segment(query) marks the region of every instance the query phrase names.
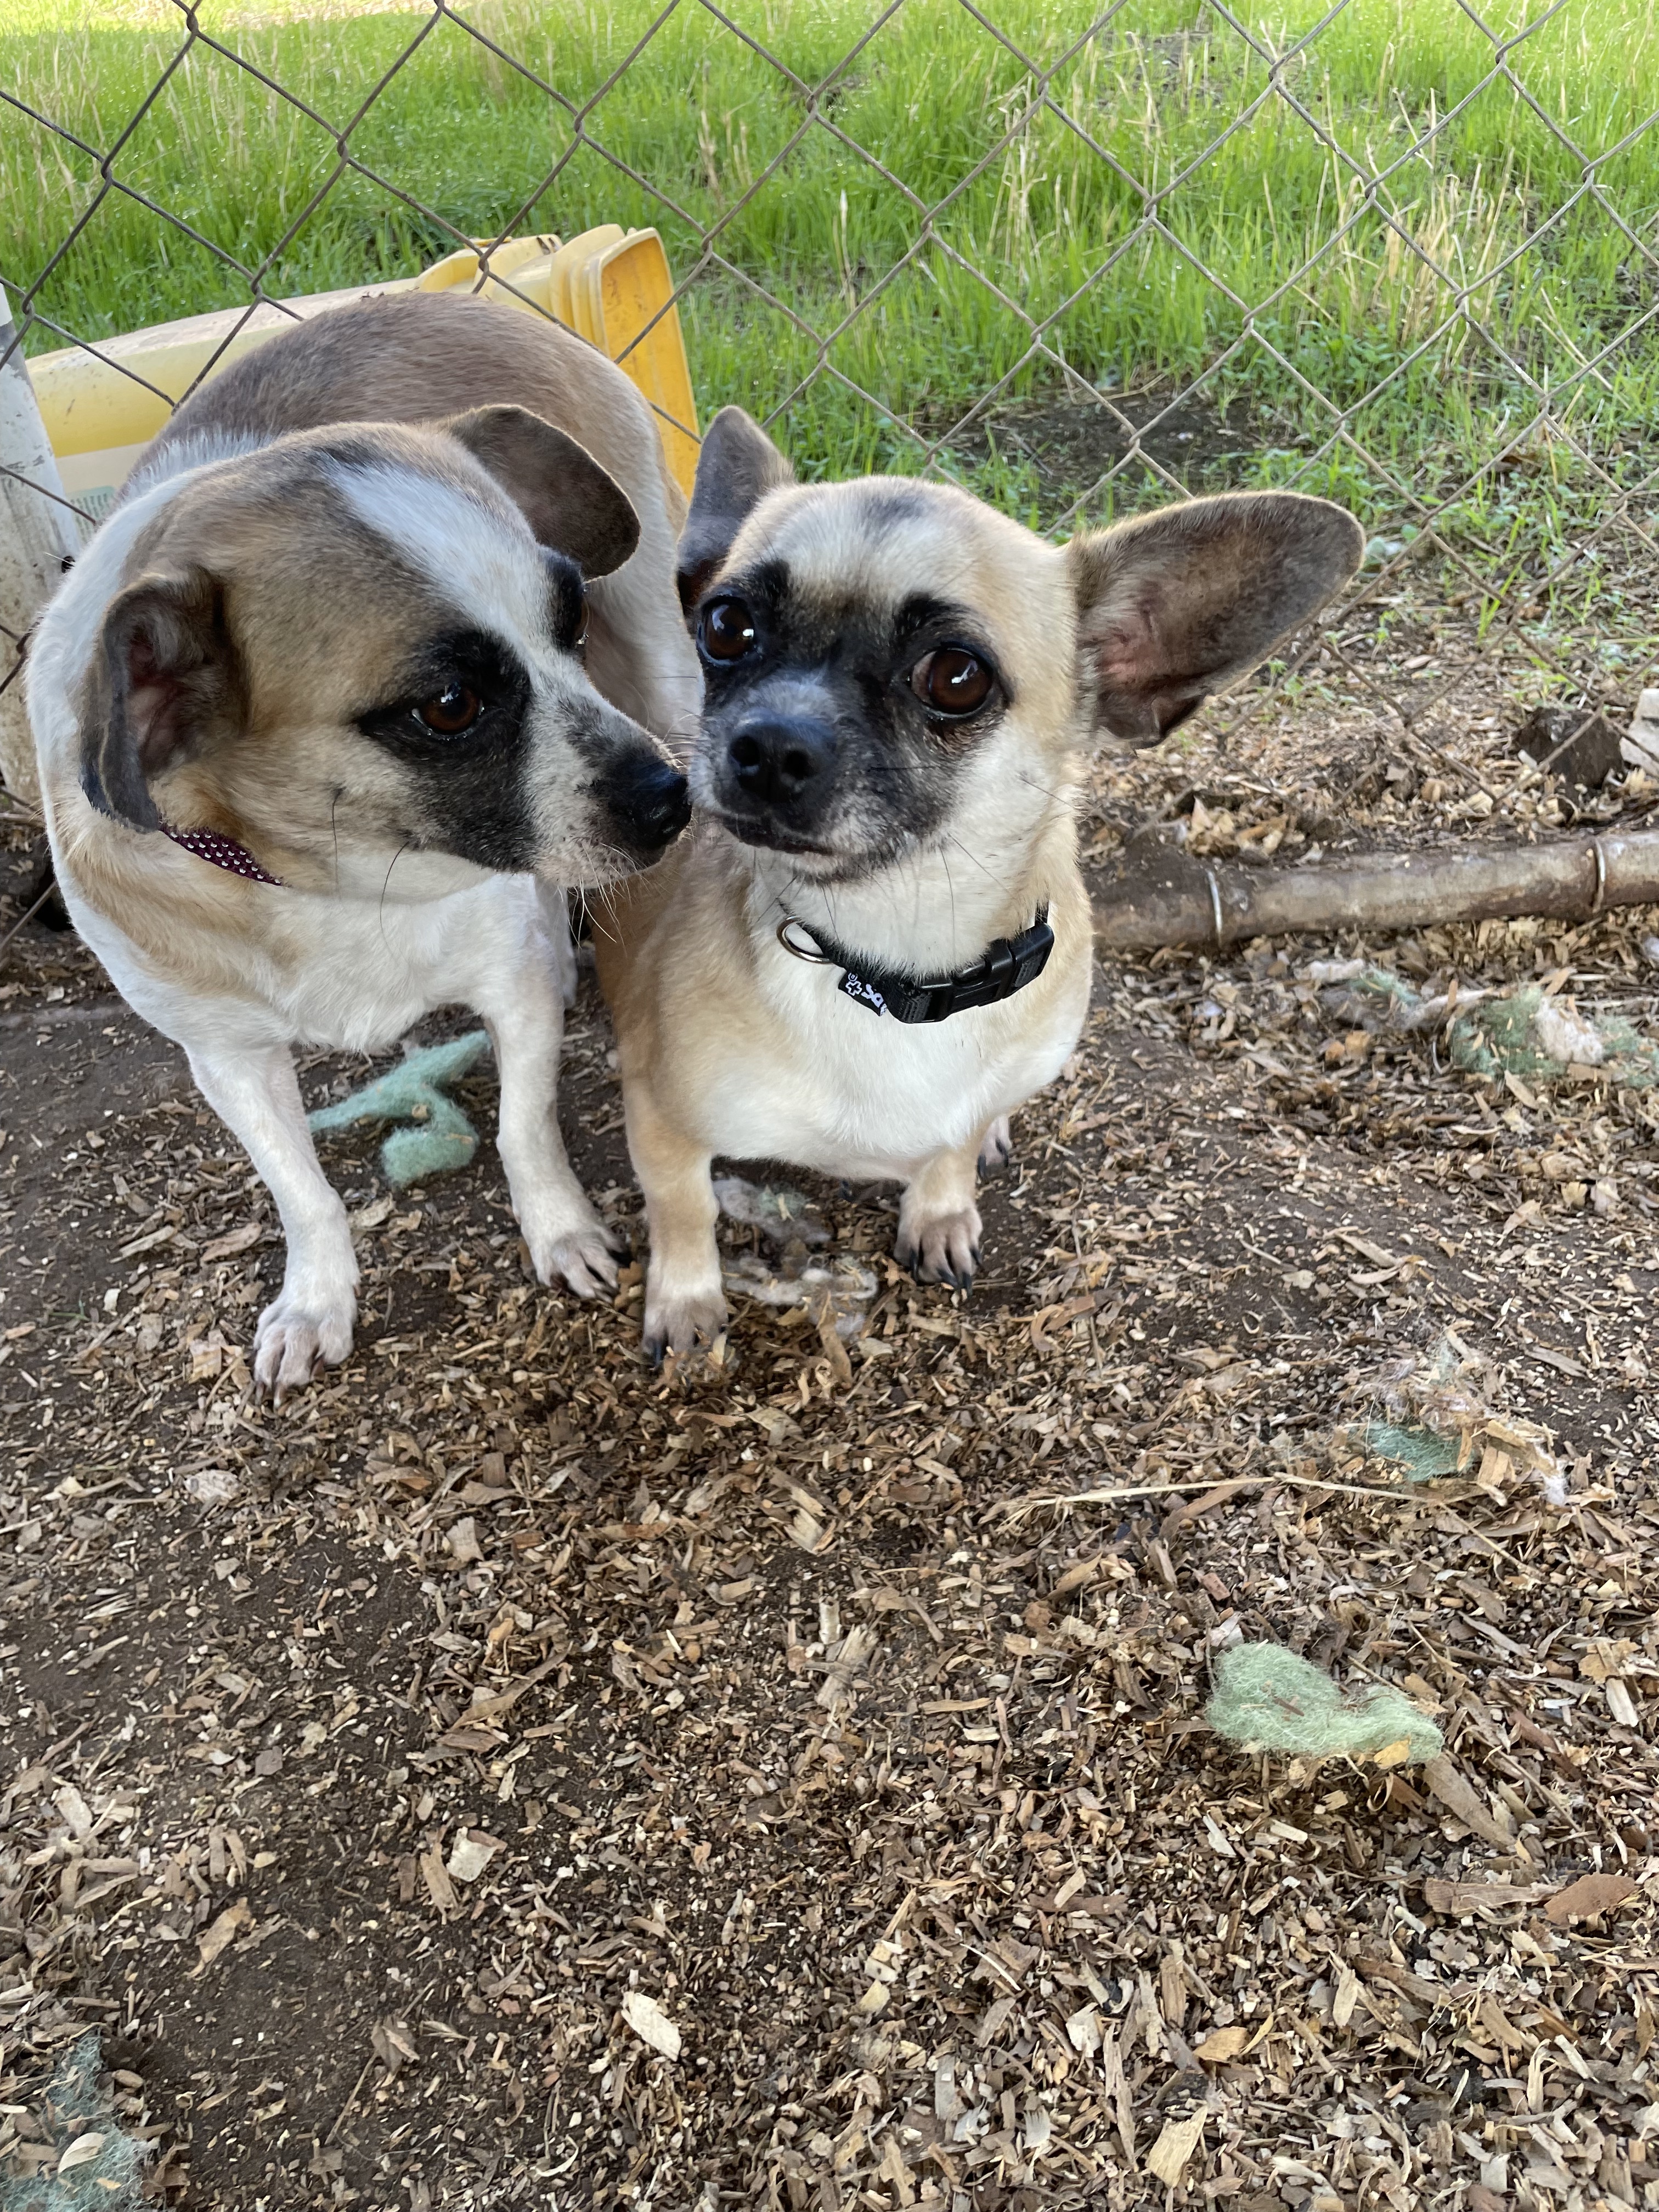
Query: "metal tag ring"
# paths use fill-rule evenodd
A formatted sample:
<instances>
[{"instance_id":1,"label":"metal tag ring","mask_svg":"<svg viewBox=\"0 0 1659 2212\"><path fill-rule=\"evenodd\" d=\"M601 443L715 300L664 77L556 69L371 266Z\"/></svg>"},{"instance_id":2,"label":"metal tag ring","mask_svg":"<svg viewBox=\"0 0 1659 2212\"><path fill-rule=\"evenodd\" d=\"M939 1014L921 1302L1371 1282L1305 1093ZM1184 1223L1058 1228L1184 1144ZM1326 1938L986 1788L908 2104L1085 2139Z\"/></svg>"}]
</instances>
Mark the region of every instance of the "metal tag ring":
<instances>
[{"instance_id":1,"label":"metal tag ring","mask_svg":"<svg viewBox=\"0 0 1659 2212\"><path fill-rule=\"evenodd\" d=\"M787 917L780 925L776 933L777 939L783 949L793 957L811 964L835 965L839 964L814 944L809 950L793 941L788 933L792 930L807 927L793 917Z\"/></svg>"}]
</instances>

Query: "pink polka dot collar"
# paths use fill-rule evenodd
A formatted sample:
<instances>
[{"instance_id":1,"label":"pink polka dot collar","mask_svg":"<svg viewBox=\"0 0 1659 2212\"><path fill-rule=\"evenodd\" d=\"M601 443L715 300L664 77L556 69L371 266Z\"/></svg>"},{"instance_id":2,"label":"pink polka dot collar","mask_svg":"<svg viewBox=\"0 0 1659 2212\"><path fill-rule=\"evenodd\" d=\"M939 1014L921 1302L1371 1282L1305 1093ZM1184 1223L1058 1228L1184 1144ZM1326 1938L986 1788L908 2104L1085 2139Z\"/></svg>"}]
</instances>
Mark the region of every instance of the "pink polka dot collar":
<instances>
[{"instance_id":1,"label":"pink polka dot collar","mask_svg":"<svg viewBox=\"0 0 1659 2212\"><path fill-rule=\"evenodd\" d=\"M283 880L264 871L244 846L234 840L206 829L181 829L164 822L160 825L165 836L185 850L222 869L258 883L280 887Z\"/></svg>"}]
</instances>

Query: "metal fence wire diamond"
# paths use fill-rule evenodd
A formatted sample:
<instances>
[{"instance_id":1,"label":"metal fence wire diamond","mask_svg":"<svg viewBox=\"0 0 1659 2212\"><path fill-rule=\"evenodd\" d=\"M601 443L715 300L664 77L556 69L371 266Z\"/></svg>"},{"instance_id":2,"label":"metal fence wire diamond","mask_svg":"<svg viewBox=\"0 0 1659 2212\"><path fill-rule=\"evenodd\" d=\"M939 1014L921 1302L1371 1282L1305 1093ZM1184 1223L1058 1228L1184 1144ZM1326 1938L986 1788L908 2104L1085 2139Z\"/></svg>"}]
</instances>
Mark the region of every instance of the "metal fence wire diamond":
<instances>
[{"instance_id":1,"label":"metal fence wire diamond","mask_svg":"<svg viewBox=\"0 0 1659 2212\"><path fill-rule=\"evenodd\" d=\"M1602 70L1591 8L1341 0L1290 27L1216 0L1077 10L956 0L746 9L684 0L592 27L532 4L420 5L378 17L264 27L233 9L154 0L145 31L125 33L131 97L119 118L88 86L21 39L0 76L8 226L1 275L15 319L0 353L79 346L108 362L111 332L208 308L240 307L204 376L257 312L295 293L403 276L483 235L479 283L507 240L531 230L569 235L606 214L663 232L704 416L728 398L750 405L812 475L890 467L961 480L1058 536L1113 514L1224 483L1277 483L1348 499L1373 532L1366 568L1301 653L1210 712L1224 735L1287 695L1362 707L1444 775L1454 818L1505 810L1544 770L1497 775L1495 730L1509 708L1547 698L1580 710L1545 769L1596 710L1623 717L1654 667L1654 398L1659 397L1658 112L1647 102L1654 40ZM488 138L458 178L441 126L463 79L510 122L491 176ZM260 179L260 140L303 172L239 207L237 178ZM223 195L187 183L190 145L211 166L217 142L233 173ZM1408 52L1431 18L1446 50L1438 82ZM983 81L943 132L916 111ZM16 683L24 640L0 635L0 690ZM1349 82L1365 56L1377 65L1369 103ZM1569 96L1601 71L1601 104Z\"/></svg>"}]
</instances>

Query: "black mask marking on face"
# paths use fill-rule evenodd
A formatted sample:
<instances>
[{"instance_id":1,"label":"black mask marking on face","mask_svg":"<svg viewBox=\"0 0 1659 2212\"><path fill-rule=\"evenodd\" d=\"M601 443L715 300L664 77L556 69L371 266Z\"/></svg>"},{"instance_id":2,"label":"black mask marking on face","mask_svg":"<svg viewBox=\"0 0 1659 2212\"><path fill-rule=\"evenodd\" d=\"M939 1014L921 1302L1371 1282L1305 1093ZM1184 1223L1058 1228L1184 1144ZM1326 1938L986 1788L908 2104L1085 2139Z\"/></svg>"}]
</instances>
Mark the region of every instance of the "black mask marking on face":
<instances>
[{"instance_id":1,"label":"black mask marking on face","mask_svg":"<svg viewBox=\"0 0 1659 2212\"><path fill-rule=\"evenodd\" d=\"M895 610L818 595L775 561L721 580L701 611L697 633L707 687L701 749L705 787L729 830L745 842L843 863L836 872L863 873L937 832L948 819L958 792L962 760L1008 705L1008 690L972 611L918 593Z\"/></svg>"},{"instance_id":2,"label":"black mask marking on face","mask_svg":"<svg viewBox=\"0 0 1659 2212\"><path fill-rule=\"evenodd\" d=\"M358 716L358 728L398 758L409 776L414 797L414 842L423 849L446 851L496 871L521 872L534 867L537 839L524 776L532 685L522 664L508 646L483 632L458 632L429 642L396 697Z\"/></svg>"}]
</instances>

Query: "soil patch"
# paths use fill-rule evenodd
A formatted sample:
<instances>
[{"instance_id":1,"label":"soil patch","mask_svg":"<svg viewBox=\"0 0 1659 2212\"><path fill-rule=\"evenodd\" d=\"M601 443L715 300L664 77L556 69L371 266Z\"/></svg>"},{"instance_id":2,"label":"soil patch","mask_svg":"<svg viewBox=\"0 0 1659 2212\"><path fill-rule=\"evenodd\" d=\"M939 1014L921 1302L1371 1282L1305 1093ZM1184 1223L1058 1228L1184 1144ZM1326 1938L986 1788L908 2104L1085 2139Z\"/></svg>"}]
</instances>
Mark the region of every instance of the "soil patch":
<instances>
[{"instance_id":1,"label":"soil patch","mask_svg":"<svg viewBox=\"0 0 1659 2212\"><path fill-rule=\"evenodd\" d=\"M28 929L0 980L0 1537L9 1564L0 1625L0 2097L14 2167L41 2166L56 2057L94 2026L125 2127L150 2136L157 2195L201 2208L597 2206L1152 2207L1154 2146L1190 2136L1182 2198L1279 2212L1370 2197L1406 2207L1534 2189L1635 2203L1655 2014L1650 1856L1658 1442L1648 1360L1659 1261L1647 1103L1593 1080L1526 1096L1446 1067L1431 1037L1355 1030L1307 969L1341 945L1103 963L1091 1029L1066 1079L1019 1120L1014 1168L987 1189L986 1272L965 1302L890 1269L891 1194L816 1187L834 1242L880 1279L848 1377L790 1316L742 1305L722 1371L658 1375L638 1355L639 1278L587 1309L530 1282L490 1144L465 1175L390 1194L368 1134L330 1145L325 1164L362 1224L363 1320L351 1362L277 1413L246 1396L247 1338L281 1261L267 1200L166 1047L120 1010L81 946ZM1389 1679L1435 1713L1468 1794L1451 1806L1413 1771L1305 1766L1239 1752L1201 1723L1212 1655L1237 1637L1283 1641L1345 1680ZM1413 979L1492 987L1563 970L1577 1006L1656 1021L1642 914L1571 930L1495 924L1390 947ZM1547 1430L1565 1504L1503 1455L1409 1486L1354 1442L1403 1368L1458 1346L1492 1416ZM607 1027L587 981L573 1024L563 1115L579 1173L619 1219L635 1217ZM1272 804L1261 761L1206 760L1187 831L1232 807L1235 837ZM1179 762L1100 785L1096 820L1174 790ZM1601 1920L1547 1910L1582 1875L1626 1878ZM331 1057L305 1069L308 1097L364 1079L368 1064ZM486 1138L494 1100L487 1071L464 1094Z\"/></svg>"}]
</instances>

